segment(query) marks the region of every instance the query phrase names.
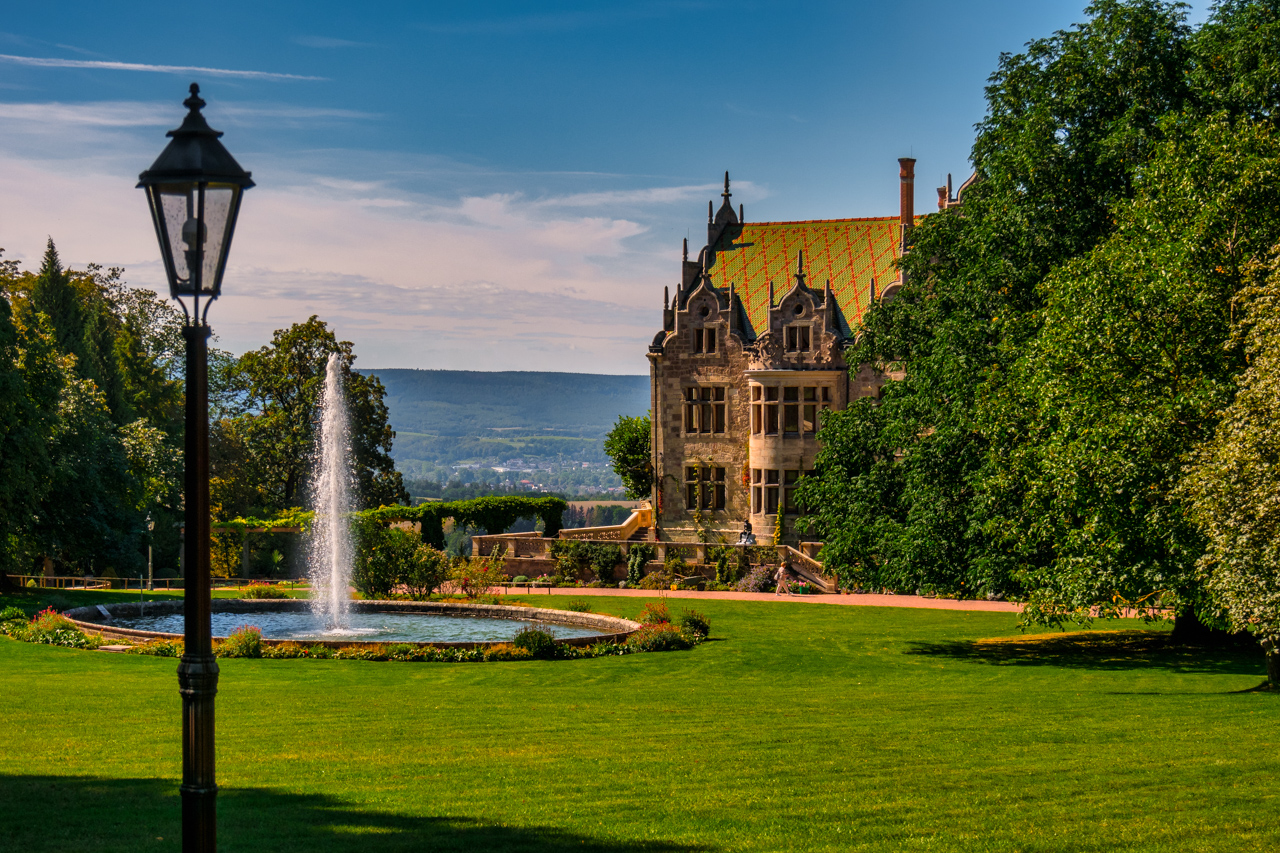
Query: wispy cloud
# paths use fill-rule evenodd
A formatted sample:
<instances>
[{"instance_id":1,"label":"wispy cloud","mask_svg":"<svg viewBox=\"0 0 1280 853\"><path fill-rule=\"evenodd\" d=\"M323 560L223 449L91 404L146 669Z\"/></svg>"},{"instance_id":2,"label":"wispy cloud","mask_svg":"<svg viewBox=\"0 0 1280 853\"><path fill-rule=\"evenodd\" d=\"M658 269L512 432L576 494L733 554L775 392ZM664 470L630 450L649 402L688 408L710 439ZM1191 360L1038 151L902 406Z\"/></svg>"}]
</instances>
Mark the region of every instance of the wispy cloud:
<instances>
[{"instance_id":1,"label":"wispy cloud","mask_svg":"<svg viewBox=\"0 0 1280 853\"><path fill-rule=\"evenodd\" d=\"M246 79L315 81L323 80L327 78L312 76L260 71L210 68L206 67L167 65L35 57L0 54L0 62L4 62L33 67L91 69L180 74L196 73L205 75Z\"/></svg>"},{"instance_id":2,"label":"wispy cloud","mask_svg":"<svg viewBox=\"0 0 1280 853\"><path fill-rule=\"evenodd\" d=\"M718 183L667 187L656 187L625 190L579 193L536 200L535 206L548 207L570 207L579 208L602 207L625 208L629 206L672 204L693 200L709 193L718 194L722 188Z\"/></svg>"},{"instance_id":3,"label":"wispy cloud","mask_svg":"<svg viewBox=\"0 0 1280 853\"><path fill-rule=\"evenodd\" d=\"M380 114L347 109L302 107L282 105L260 105L227 104L220 106L220 112L234 118L253 118L266 117L274 119L305 120L329 119L348 120L364 120L381 118Z\"/></svg>"},{"instance_id":4,"label":"wispy cloud","mask_svg":"<svg viewBox=\"0 0 1280 853\"><path fill-rule=\"evenodd\" d=\"M104 127L130 127L157 126L175 123L175 113L171 106L138 102L98 102L86 104L74 104L55 102L34 103L0 103L0 118L12 120L67 125L86 125Z\"/></svg>"},{"instance_id":5,"label":"wispy cloud","mask_svg":"<svg viewBox=\"0 0 1280 853\"><path fill-rule=\"evenodd\" d=\"M374 46L369 43L322 36L305 35L296 37L291 40L300 46L322 49L369 47Z\"/></svg>"}]
</instances>

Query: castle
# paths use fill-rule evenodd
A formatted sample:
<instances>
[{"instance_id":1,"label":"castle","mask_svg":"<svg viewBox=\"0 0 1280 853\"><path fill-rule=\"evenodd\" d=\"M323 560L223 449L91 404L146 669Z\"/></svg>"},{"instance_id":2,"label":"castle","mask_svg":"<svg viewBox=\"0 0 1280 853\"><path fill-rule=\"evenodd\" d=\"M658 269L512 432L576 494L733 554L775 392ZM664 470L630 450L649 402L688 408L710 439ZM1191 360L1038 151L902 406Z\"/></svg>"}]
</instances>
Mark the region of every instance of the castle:
<instances>
[{"instance_id":1,"label":"castle","mask_svg":"<svg viewBox=\"0 0 1280 853\"><path fill-rule=\"evenodd\" d=\"M742 208L733 209L727 172L719 210L709 203L707 245L690 261L686 239L681 279L673 298L664 288L663 326L650 346L654 523L663 542L736 542L744 521L750 521L761 544L769 542L781 522L781 541L794 544L798 538L792 524L799 512L793 493L801 474L812 469L819 446L816 436L821 410L844 408L851 400L877 395L890 374L865 363L851 373L845 356L872 301L892 299L903 283L897 264L914 226L914 158L901 158L900 165L900 205L897 217L788 222L746 223ZM939 189L939 209L958 205L948 185Z\"/></svg>"}]
</instances>

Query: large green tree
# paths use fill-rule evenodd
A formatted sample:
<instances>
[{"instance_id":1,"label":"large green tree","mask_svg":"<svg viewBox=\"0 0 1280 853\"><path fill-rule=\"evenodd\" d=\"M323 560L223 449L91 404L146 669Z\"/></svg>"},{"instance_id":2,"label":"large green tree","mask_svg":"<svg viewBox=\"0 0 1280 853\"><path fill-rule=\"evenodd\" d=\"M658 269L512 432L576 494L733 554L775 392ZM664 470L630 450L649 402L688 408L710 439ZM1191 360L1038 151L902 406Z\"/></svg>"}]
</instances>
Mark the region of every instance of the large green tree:
<instances>
[{"instance_id":1,"label":"large green tree","mask_svg":"<svg viewBox=\"0 0 1280 853\"><path fill-rule=\"evenodd\" d=\"M1019 405L1030 429L1009 443L984 483L994 541L1013 563L1031 607L1028 615L1048 621L1143 601L1189 613L1212 610L1195 566L1206 544L1175 491L1189 457L1212 433L1223 408L1230 403L1245 360L1230 336L1235 298L1280 238L1280 140L1267 125L1221 117L1203 119L1170 117L1166 140L1138 174L1136 199L1116 206L1117 230L1091 252L1051 273L1039 287L1045 299L1042 328L1011 372L1018 394L1003 401ZM998 408L992 414L992 424L1013 420Z\"/></svg>"},{"instance_id":2,"label":"large green tree","mask_svg":"<svg viewBox=\"0 0 1280 853\"><path fill-rule=\"evenodd\" d=\"M352 371L353 345L339 340L324 322L313 316L307 321L275 332L271 344L242 355L229 371L228 415L215 425L212 435L211 474L223 514L232 515L252 511L273 512L305 505L315 449L318 406L330 354L339 355L351 421L351 436L358 499L364 508L408 502L408 496L390 455L394 433L389 424L384 389L379 379Z\"/></svg>"},{"instance_id":3,"label":"large green tree","mask_svg":"<svg viewBox=\"0 0 1280 853\"><path fill-rule=\"evenodd\" d=\"M126 287L120 270L89 265L83 272L65 269L50 239L38 273L22 273L11 263L4 268L6 305L12 305L13 355L26 396L17 391L5 401L24 430L9 430L12 442L18 434L40 437L39 445L4 455L9 493L26 501L25 513L7 512L12 537L7 553L10 563L29 563L42 556L55 560L59 571L134 570L140 559L142 519L150 511L157 521L160 565L175 557L176 536L170 526L180 506L181 385L170 353L177 313L152 293Z\"/></svg>"},{"instance_id":4,"label":"large green tree","mask_svg":"<svg viewBox=\"0 0 1280 853\"><path fill-rule=\"evenodd\" d=\"M1249 366L1240 377L1239 390L1217 426L1214 437L1197 452L1180 493L1188 501L1192 517L1207 536L1208 545L1197 566L1214 601L1232 629L1252 632L1268 652L1268 676L1273 685L1280 686L1280 420L1276 419L1280 409L1280 245L1269 265L1255 264L1247 271L1258 274L1259 281L1243 289L1235 303L1239 318L1234 331L1243 339Z\"/></svg>"},{"instance_id":5,"label":"large green tree","mask_svg":"<svg viewBox=\"0 0 1280 853\"><path fill-rule=\"evenodd\" d=\"M870 311L853 361L903 361L907 378L887 385L881 405L859 404L825 419L817 472L801 489L834 567L853 580L905 589L936 587L964 593L1008 594L1030 602L1027 618L1051 622L1138 602L1206 612L1210 604L1194 567L1204 542L1175 493L1182 468L1231 398L1243 361L1229 337L1231 299L1248 279L1243 271L1277 239L1275 129L1280 7L1275 1L1221 3L1199 32L1188 28L1176 3L1110 0L1089 6L1087 22L1003 58L987 89L988 110L972 150L979 181L966 193L963 207L931 216L916 231L904 266L909 280L896 301Z\"/></svg>"},{"instance_id":6,"label":"large green tree","mask_svg":"<svg viewBox=\"0 0 1280 853\"><path fill-rule=\"evenodd\" d=\"M1002 56L986 90L988 113L979 126L972 157L980 180L966 192L964 208L931 216L913 232L913 247L904 264L908 282L895 300L868 313L853 362L905 362L906 380L888 385L880 408L857 407L827 419L829 435L875 435L870 453L846 452L827 441L816 466L820 476L854 482L848 503L809 484L800 493L824 538L839 537L841 528L875 525L875 541L865 543L865 553L874 554L877 575L862 580L899 588L942 587L1002 593L1017 591L1006 562L990 540L977 496L1001 446L1028 428L1020 418L991 424L987 403L1005 394L1009 369L1038 330L1042 298L1037 285L1053 268L1088 251L1113 230L1112 206L1133 193L1133 171L1161 136L1160 117L1185 105L1189 32L1176 5L1144 0L1103 0L1088 7L1088 22L1030 43L1022 54ZM869 422L842 430L843 418Z\"/></svg>"},{"instance_id":7,"label":"large green tree","mask_svg":"<svg viewBox=\"0 0 1280 853\"><path fill-rule=\"evenodd\" d=\"M17 282L18 272L15 262L0 260L0 570L13 571L26 568L20 562L28 553L33 518L47 492L51 468L49 448L55 423L58 395L64 378L51 337L40 330L29 330L15 323L10 298L10 287Z\"/></svg>"}]
</instances>

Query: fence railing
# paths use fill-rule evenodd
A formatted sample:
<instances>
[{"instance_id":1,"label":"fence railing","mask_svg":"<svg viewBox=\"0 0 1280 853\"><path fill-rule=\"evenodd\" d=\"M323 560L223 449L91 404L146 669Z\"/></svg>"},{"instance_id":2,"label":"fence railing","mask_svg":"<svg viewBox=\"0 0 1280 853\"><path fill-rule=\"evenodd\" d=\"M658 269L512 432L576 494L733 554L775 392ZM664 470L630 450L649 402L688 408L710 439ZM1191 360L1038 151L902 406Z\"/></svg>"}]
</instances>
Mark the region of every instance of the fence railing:
<instances>
[{"instance_id":1,"label":"fence railing","mask_svg":"<svg viewBox=\"0 0 1280 853\"><path fill-rule=\"evenodd\" d=\"M32 583L34 588L65 589L78 589L169 590L184 590L183 578L154 578L150 588L146 578L135 578L131 577L115 578L35 575L11 575L7 578L17 586L28 588L28 582ZM307 586L307 581L300 579L242 578L225 578L215 577L210 580L213 589L242 588L254 584L270 584L287 583L290 590Z\"/></svg>"},{"instance_id":2,"label":"fence railing","mask_svg":"<svg viewBox=\"0 0 1280 853\"><path fill-rule=\"evenodd\" d=\"M110 588L111 584L109 579L90 577L55 576L37 575L8 575L9 580L21 587L68 589L76 588L83 589L101 589Z\"/></svg>"},{"instance_id":3,"label":"fence railing","mask_svg":"<svg viewBox=\"0 0 1280 853\"><path fill-rule=\"evenodd\" d=\"M805 551L817 551L813 548L802 550L788 546L661 542L638 542L632 541L579 539L578 541L617 545L622 550L624 563L631 548L638 546L652 547L656 552L651 566L664 564L669 556L678 556L695 565L711 566L727 551L729 561L735 565L766 566L780 566L785 562L796 576L825 592L834 593L839 588L836 580L828 575L823 564ZM557 540L540 538L493 536L478 536L473 538L474 553L480 556L502 553L508 573L528 574L539 567L527 565L534 560L551 560L551 547Z\"/></svg>"}]
</instances>

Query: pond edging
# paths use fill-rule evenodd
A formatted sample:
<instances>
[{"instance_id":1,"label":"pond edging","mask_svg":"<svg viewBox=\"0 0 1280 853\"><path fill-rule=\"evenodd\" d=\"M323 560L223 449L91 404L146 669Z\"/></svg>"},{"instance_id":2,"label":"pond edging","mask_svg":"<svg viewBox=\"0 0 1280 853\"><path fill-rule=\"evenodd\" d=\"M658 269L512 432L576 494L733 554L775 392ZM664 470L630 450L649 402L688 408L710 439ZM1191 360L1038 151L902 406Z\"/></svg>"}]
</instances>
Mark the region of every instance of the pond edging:
<instances>
[{"instance_id":1,"label":"pond edging","mask_svg":"<svg viewBox=\"0 0 1280 853\"><path fill-rule=\"evenodd\" d=\"M523 620L597 629L603 632L598 636L558 639L558 644L581 647L606 642L621 643L642 627L638 622L602 614L521 606L443 602L395 601L352 601L352 609L368 612L407 613L427 613L456 616L483 616L487 618ZM108 638L143 641L161 639L182 640L183 634L147 631L113 626L103 620L111 616L119 617L177 613L183 612L183 602L179 600L149 602L124 602L75 608L63 613L82 631ZM260 612L296 612L309 610L310 601L300 599L212 599L212 611L249 614ZM323 640L305 641L305 645L317 645L333 648L356 646L404 645L467 649L493 647L510 641L488 641L404 642L398 641ZM295 640L263 638L262 644L274 646L300 642Z\"/></svg>"}]
</instances>

